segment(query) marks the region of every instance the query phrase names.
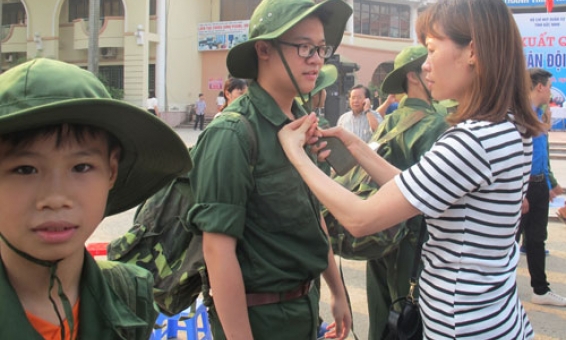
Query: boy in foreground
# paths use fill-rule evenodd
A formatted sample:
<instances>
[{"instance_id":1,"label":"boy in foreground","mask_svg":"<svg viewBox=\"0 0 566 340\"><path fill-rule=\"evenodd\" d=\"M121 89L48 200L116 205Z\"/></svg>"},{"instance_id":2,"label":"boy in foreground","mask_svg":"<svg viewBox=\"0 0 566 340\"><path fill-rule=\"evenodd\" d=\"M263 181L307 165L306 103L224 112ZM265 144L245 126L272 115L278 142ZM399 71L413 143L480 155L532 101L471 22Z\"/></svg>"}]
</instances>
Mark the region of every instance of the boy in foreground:
<instances>
[{"instance_id":1,"label":"boy in foreground","mask_svg":"<svg viewBox=\"0 0 566 340\"><path fill-rule=\"evenodd\" d=\"M189 170L191 163L185 146L176 134L156 117L137 107L112 99L101 83L94 75L75 66L48 59L35 59L7 71L0 77L0 231L0 339L146 339L150 336L157 313L153 307L152 276L144 269L119 263L95 262L83 245L104 217L133 208L177 175Z\"/></svg>"}]
</instances>

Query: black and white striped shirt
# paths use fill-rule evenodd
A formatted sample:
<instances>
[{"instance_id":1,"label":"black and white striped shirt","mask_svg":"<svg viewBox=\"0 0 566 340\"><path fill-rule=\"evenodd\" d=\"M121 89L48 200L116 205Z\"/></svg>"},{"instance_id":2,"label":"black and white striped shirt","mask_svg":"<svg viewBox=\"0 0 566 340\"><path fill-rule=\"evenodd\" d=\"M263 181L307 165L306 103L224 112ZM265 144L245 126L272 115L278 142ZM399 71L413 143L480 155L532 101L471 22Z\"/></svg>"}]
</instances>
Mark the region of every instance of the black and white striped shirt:
<instances>
[{"instance_id":1,"label":"black and white striped shirt","mask_svg":"<svg viewBox=\"0 0 566 340\"><path fill-rule=\"evenodd\" d=\"M467 121L449 129L419 162L395 178L397 185L409 201L426 216L429 238L423 247L422 258L425 266L419 282L421 313L423 317L426 338L435 339L449 338L466 339L530 339L535 335L517 294L516 271L519 255L515 237L521 214L521 203L526 192L531 167L532 143L530 138L522 138L513 122L492 123L483 121Z\"/></svg>"}]
</instances>

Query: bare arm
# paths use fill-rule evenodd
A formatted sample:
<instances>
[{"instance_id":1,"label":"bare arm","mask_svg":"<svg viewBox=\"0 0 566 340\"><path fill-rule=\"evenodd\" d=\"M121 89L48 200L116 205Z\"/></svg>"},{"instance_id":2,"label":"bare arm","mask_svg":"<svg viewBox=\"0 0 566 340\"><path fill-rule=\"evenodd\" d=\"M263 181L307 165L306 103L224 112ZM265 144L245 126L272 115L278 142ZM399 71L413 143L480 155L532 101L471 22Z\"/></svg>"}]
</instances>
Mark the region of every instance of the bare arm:
<instances>
[{"instance_id":1,"label":"bare arm","mask_svg":"<svg viewBox=\"0 0 566 340\"><path fill-rule=\"evenodd\" d=\"M235 253L236 245L236 239L223 234L209 233L204 232L203 235L203 251L214 299L214 303L220 320L227 339L253 339L248 315L246 298L244 285L240 266Z\"/></svg>"},{"instance_id":2,"label":"bare arm","mask_svg":"<svg viewBox=\"0 0 566 340\"><path fill-rule=\"evenodd\" d=\"M344 339L348 336L352 323L351 313L346 296L344 284L341 278L336 264L332 247L330 247L328 255L328 268L323 272L323 276L331 293L332 298L331 305L332 312L334 319L334 324L330 325L331 330L329 335L332 338ZM323 216L321 214L321 225L327 236L329 243L331 242L328 236L328 230Z\"/></svg>"},{"instance_id":3,"label":"bare arm","mask_svg":"<svg viewBox=\"0 0 566 340\"><path fill-rule=\"evenodd\" d=\"M382 117L385 117L387 111L390 105L395 102L396 99L394 94L389 94L386 99L376 110Z\"/></svg>"},{"instance_id":4,"label":"bare arm","mask_svg":"<svg viewBox=\"0 0 566 340\"><path fill-rule=\"evenodd\" d=\"M357 237L377 232L397 224L420 213L405 198L394 181L390 181L399 171L376 154L364 143L342 129L332 129L324 131L323 135L333 135L339 137L345 144L362 166L382 188L368 200L363 200L322 173L304 152L303 145L307 139L312 123L317 121L315 116L308 116L287 125L277 134L287 156L296 168L315 195L353 235Z\"/></svg>"},{"instance_id":5,"label":"bare arm","mask_svg":"<svg viewBox=\"0 0 566 340\"><path fill-rule=\"evenodd\" d=\"M364 99L364 111L366 111L366 117L368 121L371 131L374 132L376 131L379 125L379 123L377 119L371 112L371 103L369 98Z\"/></svg>"}]
</instances>

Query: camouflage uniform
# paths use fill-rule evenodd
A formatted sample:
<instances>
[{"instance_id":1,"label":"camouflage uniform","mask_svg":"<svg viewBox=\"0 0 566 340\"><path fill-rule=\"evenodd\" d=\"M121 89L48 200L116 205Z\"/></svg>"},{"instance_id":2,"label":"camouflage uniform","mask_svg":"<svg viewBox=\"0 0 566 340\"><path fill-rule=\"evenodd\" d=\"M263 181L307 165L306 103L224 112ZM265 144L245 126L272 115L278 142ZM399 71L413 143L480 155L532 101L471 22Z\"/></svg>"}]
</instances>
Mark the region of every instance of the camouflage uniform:
<instances>
[{"instance_id":1,"label":"camouflage uniform","mask_svg":"<svg viewBox=\"0 0 566 340\"><path fill-rule=\"evenodd\" d=\"M410 273L412 268L421 217L417 216L406 222L410 232L401 242L398 248L380 259L367 261L367 290L369 317L370 321L369 339L374 340L382 339L386 327L389 307L394 300L408 294ZM425 101L414 98L404 98L399 104L398 109L386 117L371 140L378 140L397 125L401 120L417 111L422 111L426 113L425 117L407 130L397 136L382 147L379 153L390 163L401 170L405 170L417 162L424 153L428 151L437 139L448 127L445 121L446 109L440 105L430 106ZM377 186L373 181L372 185Z\"/></svg>"},{"instance_id":2,"label":"camouflage uniform","mask_svg":"<svg viewBox=\"0 0 566 340\"><path fill-rule=\"evenodd\" d=\"M286 156L277 139L277 131L289 121L270 95L256 83L252 81L247 92L226 108L224 112L239 112L245 115L256 133L258 150L256 166L250 171L250 141L247 128L241 120L229 115L223 115L213 121L200 136L191 154L195 165L189 176L195 195L196 203L190 211L189 216L191 223L203 232L226 234L237 239L236 253L242 272L246 293L266 293L290 291L317 277L327 268L329 247L326 236L319 223L319 204ZM318 319L319 297L316 289L311 289L310 294L297 299L274 304L267 304L247 308L254 339L315 339ZM215 310L211 308L210 319L215 339L223 339L224 335ZM294 116L301 116L306 113L295 103L292 109Z\"/></svg>"},{"instance_id":3,"label":"camouflage uniform","mask_svg":"<svg viewBox=\"0 0 566 340\"><path fill-rule=\"evenodd\" d=\"M85 258L81 277L79 319L75 321L79 324L78 339L87 340L147 340L153 330L154 323L148 320L155 320L157 316L153 303L152 284L153 280L149 272L139 267L106 261L96 263L89 254L85 254ZM0 308L0 339L15 339L38 340L43 339L30 323L16 293L10 284L2 262L0 260L0 294L2 301Z\"/></svg>"}]
</instances>

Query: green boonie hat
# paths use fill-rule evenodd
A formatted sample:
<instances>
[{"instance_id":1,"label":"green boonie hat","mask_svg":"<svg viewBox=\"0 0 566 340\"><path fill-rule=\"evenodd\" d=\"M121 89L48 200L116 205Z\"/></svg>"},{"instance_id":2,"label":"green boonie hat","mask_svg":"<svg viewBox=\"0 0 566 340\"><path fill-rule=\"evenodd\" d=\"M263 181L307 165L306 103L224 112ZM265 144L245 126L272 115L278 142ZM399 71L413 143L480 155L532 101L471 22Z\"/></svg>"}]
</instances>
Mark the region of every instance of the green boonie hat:
<instances>
[{"instance_id":1,"label":"green boonie hat","mask_svg":"<svg viewBox=\"0 0 566 340\"><path fill-rule=\"evenodd\" d=\"M312 96L313 95L317 94L317 93L335 83L338 77L338 71L335 65L330 64L326 64L321 67L319 74L315 84L315 88L310 92Z\"/></svg>"},{"instance_id":2,"label":"green boonie hat","mask_svg":"<svg viewBox=\"0 0 566 340\"><path fill-rule=\"evenodd\" d=\"M322 15L324 19L324 29L326 44L333 46L335 51L340 45L346 24L352 13L352 8L342 0L329 0L316 4L311 0L263 0L254 11L249 23L249 40L235 46L229 51L227 58L227 66L231 75L238 78L253 79L257 78L258 66L257 55L255 49L255 42L262 40L270 40L278 38L302 20L313 14Z\"/></svg>"},{"instance_id":3,"label":"green boonie hat","mask_svg":"<svg viewBox=\"0 0 566 340\"><path fill-rule=\"evenodd\" d=\"M128 103L112 99L105 87L92 73L70 64L40 57L15 67L0 75L0 135L52 125L65 124L75 124L88 125L105 130L118 139L122 147L117 180L109 195L105 215L112 215L134 207L150 196L178 175L191 169L192 165L186 145L172 129L158 118L146 111Z\"/></svg>"},{"instance_id":4,"label":"green boonie hat","mask_svg":"<svg viewBox=\"0 0 566 340\"><path fill-rule=\"evenodd\" d=\"M403 49L396 57L394 63L394 70L387 75L382 85L382 92L390 94L395 94L404 93L403 84L407 73L415 70L423 64L427 57L428 52L425 46L419 45L417 46L411 46Z\"/></svg>"},{"instance_id":5,"label":"green boonie hat","mask_svg":"<svg viewBox=\"0 0 566 340\"><path fill-rule=\"evenodd\" d=\"M335 65L330 64L326 64L321 67L317 78L314 89L310 93L311 97L315 95L323 89L328 87L336 82L338 75L338 71ZM300 102L302 102L300 96L295 98Z\"/></svg>"}]
</instances>

